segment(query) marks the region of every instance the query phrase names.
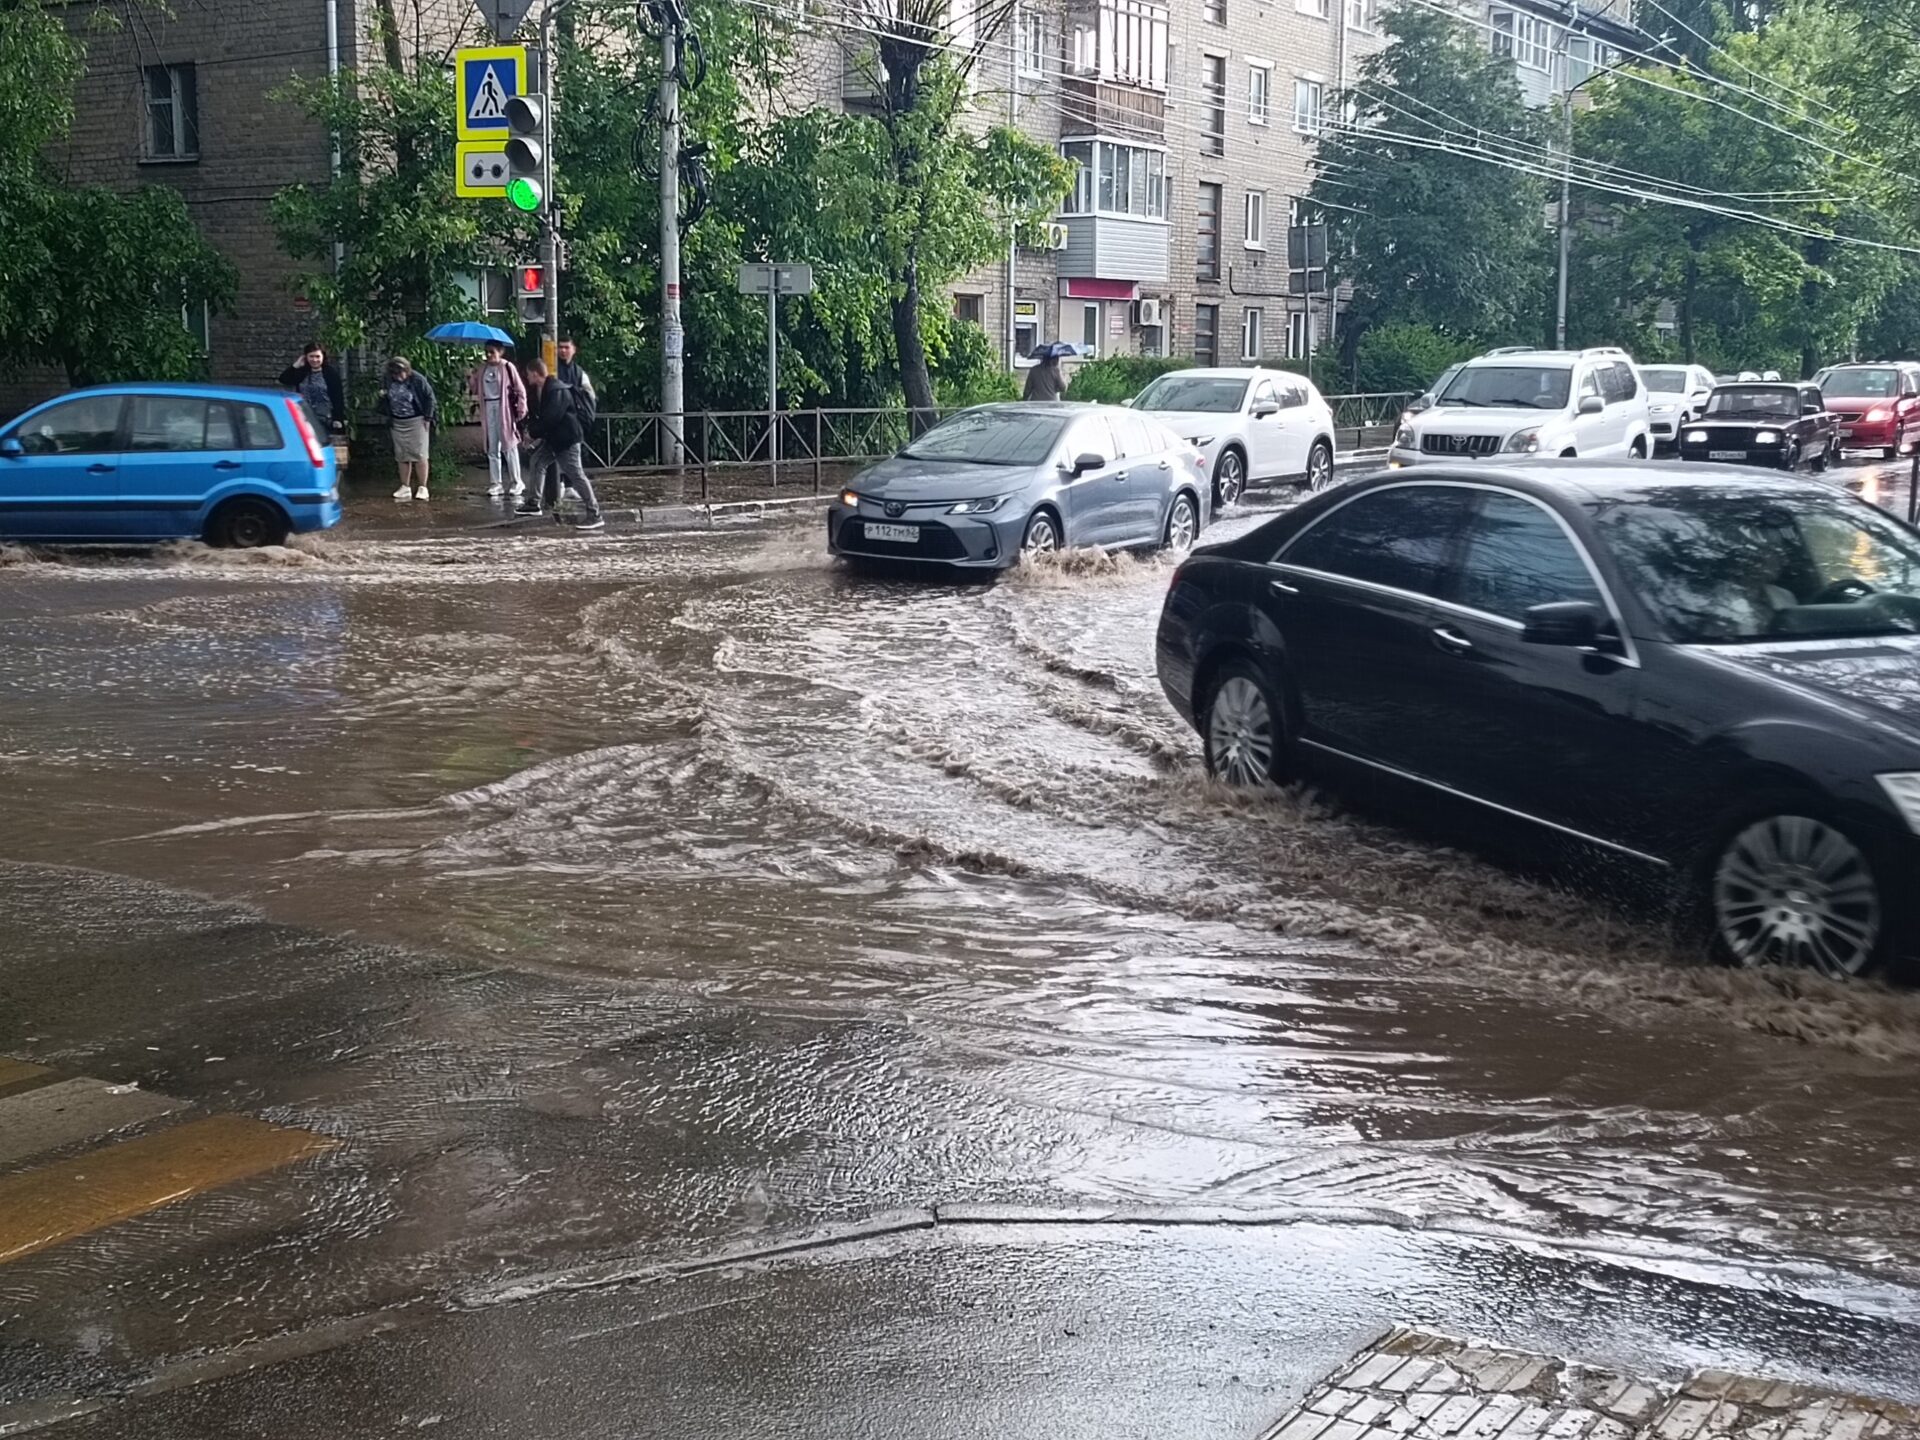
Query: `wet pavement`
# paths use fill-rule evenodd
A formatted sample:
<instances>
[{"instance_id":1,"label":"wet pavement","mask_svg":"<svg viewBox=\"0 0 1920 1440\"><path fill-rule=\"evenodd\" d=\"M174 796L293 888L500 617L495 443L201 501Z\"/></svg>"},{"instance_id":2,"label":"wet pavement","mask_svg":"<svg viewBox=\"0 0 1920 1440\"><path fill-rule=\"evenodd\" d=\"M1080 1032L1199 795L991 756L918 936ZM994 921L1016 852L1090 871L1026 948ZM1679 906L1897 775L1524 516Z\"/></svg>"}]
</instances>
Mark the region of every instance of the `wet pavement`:
<instances>
[{"instance_id":1,"label":"wet pavement","mask_svg":"<svg viewBox=\"0 0 1920 1440\"><path fill-rule=\"evenodd\" d=\"M131 1435L389 1433L437 1414L456 1433L1256 1434L1371 1333L1410 1320L1625 1366L1719 1365L1920 1400L1920 1122L1913 1103L1920 995L1692 965L1608 875L1529 876L1451 848L1406 816L1359 815L1312 796L1238 797L1212 787L1152 676L1150 643L1167 564L1076 555L992 585L859 577L829 565L811 512L703 532L349 528L270 555L35 556L0 549L0 862L0 1114L55 1085L133 1087L158 1101L119 1125L78 1119L0 1178L108 1163L142 1177L123 1146L186 1169L149 1204L0 1262L0 1418L62 1415L106 1397L155 1392L72 1423ZM190 1126L242 1122L326 1141L237 1172L188 1164ZM263 1341L283 1364L217 1380ZM1902 500L1883 471L1847 468L1886 504ZM302 1425L286 1418L300 1393L327 1396ZM774 1254L824 1226L832 1243Z\"/></svg>"}]
</instances>

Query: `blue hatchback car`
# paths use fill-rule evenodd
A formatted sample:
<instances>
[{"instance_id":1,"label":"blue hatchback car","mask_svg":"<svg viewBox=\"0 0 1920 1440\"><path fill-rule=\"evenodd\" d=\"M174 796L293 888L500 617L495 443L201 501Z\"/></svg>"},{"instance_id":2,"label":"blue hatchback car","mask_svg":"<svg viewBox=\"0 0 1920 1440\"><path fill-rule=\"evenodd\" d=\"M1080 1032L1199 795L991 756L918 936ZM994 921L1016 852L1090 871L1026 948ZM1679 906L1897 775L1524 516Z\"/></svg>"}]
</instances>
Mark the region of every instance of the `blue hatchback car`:
<instances>
[{"instance_id":1,"label":"blue hatchback car","mask_svg":"<svg viewBox=\"0 0 1920 1440\"><path fill-rule=\"evenodd\" d=\"M315 431L299 397L272 390L205 385L135 383L78 390L34 408L0 430L0 539L34 542L134 543L198 537L213 545L247 547L281 543L289 533L329 528L342 519L334 452Z\"/></svg>"}]
</instances>

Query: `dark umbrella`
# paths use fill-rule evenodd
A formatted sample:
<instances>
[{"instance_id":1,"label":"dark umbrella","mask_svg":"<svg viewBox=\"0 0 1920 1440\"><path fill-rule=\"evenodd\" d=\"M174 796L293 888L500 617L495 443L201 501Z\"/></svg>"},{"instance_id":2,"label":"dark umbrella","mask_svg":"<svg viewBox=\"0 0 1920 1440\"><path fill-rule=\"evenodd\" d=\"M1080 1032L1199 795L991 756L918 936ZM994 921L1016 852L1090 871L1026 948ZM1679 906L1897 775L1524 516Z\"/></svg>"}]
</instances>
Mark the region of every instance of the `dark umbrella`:
<instances>
[{"instance_id":1,"label":"dark umbrella","mask_svg":"<svg viewBox=\"0 0 1920 1440\"><path fill-rule=\"evenodd\" d=\"M1042 361L1049 359L1070 358L1076 357L1079 353L1078 347L1068 342L1051 342L1040 346L1031 352L1030 358Z\"/></svg>"}]
</instances>

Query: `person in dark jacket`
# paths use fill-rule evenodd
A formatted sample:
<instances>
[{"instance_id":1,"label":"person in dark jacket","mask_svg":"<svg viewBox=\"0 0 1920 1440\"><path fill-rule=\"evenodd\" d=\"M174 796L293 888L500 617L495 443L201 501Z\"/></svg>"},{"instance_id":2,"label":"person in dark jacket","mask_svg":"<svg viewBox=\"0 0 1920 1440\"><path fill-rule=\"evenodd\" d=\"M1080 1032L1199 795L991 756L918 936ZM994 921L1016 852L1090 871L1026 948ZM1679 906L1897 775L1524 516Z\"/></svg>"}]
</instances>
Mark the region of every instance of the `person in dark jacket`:
<instances>
[{"instance_id":1,"label":"person in dark jacket","mask_svg":"<svg viewBox=\"0 0 1920 1440\"><path fill-rule=\"evenodd\" d=\"M298 394L305 403L318 435L324 444L334 430L345 428L345 407L341 379L337 370L327 359L324 349L318 341L309 341L303 348L300 359L281 373L278 381L282 387Z\"/></svg>"},{"instance_id":2,"label":"person in dark jacket","mask_svg":"<svg viewBox=\"0 0 1920 1440\"><path fill-rule=\"evenodd\" d=\"M1031 401L1058 401L1066 394L1067 382L1062 372L1058 355L1050 353L1041 358L1037 364L1028 371L1023 390L1023 399Z\"/></svg>"},{"instance_id":3,"label":"person in dark jacket","mask_svg":"<svg viewBox=\"0 0 1920 1440\"><path fill-rule=\"evenodd\" d=\"M406 357L396 356L389 361L386 378L376 404L377 411L388 419L395 458L401 482L393 497L396 501L428 500L431 431L437 414L437 397L426 377L415 371Z\"/></svg>"},{"instance_id":4,"label":"person in dark jacket","mask_svg":"<svg viewBox=\"0 0 1920 1440\"><path fill-rule=\"evenodd\" d=\"M577 493L585 509L577 527L590 530L605 528L594 490L582 463L583 433L574 394L568 385L549 374L543 361L537 358L527 365L527 381L530 395L527 430L537 443L529 466L535 477L544 475L549 465L557 465L560 478ZM515 512L521 515L540 515L542 507L539 491L530 491Z\"/></svg>"}]
</instances>

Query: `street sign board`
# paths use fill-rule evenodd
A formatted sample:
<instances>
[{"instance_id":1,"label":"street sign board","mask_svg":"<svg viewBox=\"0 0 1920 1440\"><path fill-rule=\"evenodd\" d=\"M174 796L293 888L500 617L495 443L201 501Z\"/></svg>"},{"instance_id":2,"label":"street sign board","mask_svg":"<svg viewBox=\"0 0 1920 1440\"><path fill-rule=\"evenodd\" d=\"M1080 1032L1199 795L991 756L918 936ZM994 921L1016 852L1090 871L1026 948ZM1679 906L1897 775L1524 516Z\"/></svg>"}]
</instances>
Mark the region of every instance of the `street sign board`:
<instances>
[{"instance_id":1,"label":"street sign board","mask_svg":"<svg viewBox=\"0 0 1920 1440\"><path fill-rule=\"evenodd\" d=\"M812 267L808 264L753 264L741 265L738 269L737 280L739 293L761 295L769 294L802 295L813 293Z\"/></svg>"},{"instance_id":2,"label":"street sign board","mask_svg":"<svg viewBox=\"0 0 1920 1440\"><path fill-rule=\"evenodd\" d=\"M503 43L509 40L521 24L531 7L531 0L479 0L479 10L497 39Z\"/></svg>"},{"instance_id":3,"label":"street sign board","mask_svg":"<svg viewBox=\"0 0 1920 1440\"><path fill-rule=\"evenodd\" d=\"M504 144L498 141L459 142L456 146L457 164L456 193L459 197L496 199L504 195L509 173Z\"/></svg>"},{"instance_id":4,"label":"street sign board","mask_svg":"<svg viewBox=\"0 0 1920 1440\"><path fill-rule=\"evenodd\" d=\"M501 46L463 49L455 53L459 83L456 93L458 139L465 141L505 138L510 133L505 111L508 99L527 92L528 75L527 50L525 46Z\"/></svg>"}]
</instances>

